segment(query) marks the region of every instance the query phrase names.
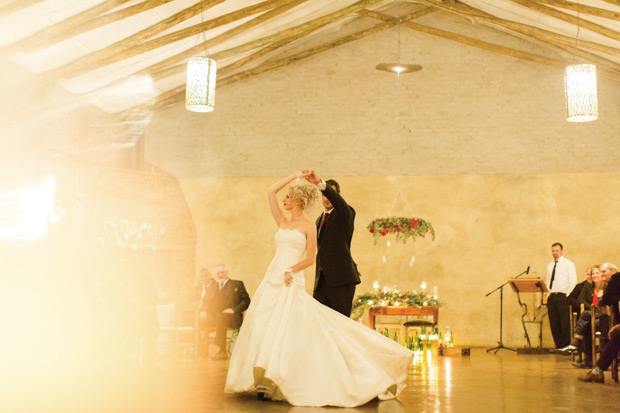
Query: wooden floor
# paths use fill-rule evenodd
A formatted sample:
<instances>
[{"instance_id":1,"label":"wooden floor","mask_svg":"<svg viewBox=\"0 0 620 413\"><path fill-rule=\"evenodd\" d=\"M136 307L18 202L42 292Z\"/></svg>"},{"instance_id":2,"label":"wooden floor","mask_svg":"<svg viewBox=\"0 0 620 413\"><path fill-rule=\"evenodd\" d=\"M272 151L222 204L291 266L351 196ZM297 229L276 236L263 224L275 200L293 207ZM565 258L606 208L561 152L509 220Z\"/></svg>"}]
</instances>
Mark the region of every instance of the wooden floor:
<instances>
[{"instance_id":1,"label":"wooden floor","mask_svg":"<svg viewBox=\"0 0 620 413\"><path fill-rule=\"evenodd\" d=\"M75 381L68 385L67 377L58 377L57 383L42 383L33 378L31 391L13 393L0 404L0 411L66 412L70 411L143 412L285 412L294 413L326 411L361 412L551 412L620 411L620 385L613 382L607 372L605 385L578 382L577 376L586 371L572 367L569 357L555 354L537 355L518 355L511 351L501 350L496 354L488 353L483 349L473 349L469 357L448 357L417 358L411 366L406 388L396 400L380 402L376 400L354 409L294 407L282 402L261 401L249 396L224 396L223 391L228 362L199 359L158 359L150 369L139 368L130 363L111 365L107 362L98 366L99 371L80 372ZM43 386L50 390L44 394L37 391Z\"/></svg>"}]
</instances>

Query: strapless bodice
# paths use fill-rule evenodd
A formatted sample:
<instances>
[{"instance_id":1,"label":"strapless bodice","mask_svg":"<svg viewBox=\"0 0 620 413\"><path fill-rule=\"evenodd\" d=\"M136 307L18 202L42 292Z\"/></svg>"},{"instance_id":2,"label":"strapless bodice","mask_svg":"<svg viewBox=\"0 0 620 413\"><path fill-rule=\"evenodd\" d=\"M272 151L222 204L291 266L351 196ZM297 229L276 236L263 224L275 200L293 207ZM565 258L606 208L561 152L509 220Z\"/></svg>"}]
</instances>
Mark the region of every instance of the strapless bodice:
<instances>
[{"instance_id":1,"label":"strapless bodice","mask_svg":"<svg viewBox=\"0 0 620 413\"><path fill-rule=\"evenodd\" d=\"M290 249L297 250L299 254L304 252L306 247L306 236L296 229L286 229L280 228L276 233L274 237L277 249Z\"/></svg>"}]
</instances>

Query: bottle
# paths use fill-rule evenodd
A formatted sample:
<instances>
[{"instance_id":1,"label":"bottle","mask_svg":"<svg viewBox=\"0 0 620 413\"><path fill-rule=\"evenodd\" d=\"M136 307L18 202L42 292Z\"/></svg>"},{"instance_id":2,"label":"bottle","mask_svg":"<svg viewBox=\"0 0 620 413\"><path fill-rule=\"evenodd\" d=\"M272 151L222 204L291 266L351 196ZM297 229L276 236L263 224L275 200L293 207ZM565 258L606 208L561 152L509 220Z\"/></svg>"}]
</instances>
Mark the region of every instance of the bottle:
<instances>
[{"instance_id":1,"label":"bottle","mask_svg":"<svg viewBox=\"0 0 620 413\"><path fill-rule=\"evenodd\" d=\"M438 352L439 356L444 356L443 337L441 332L439 332L438 339L438 346L439 344Z\"/></svg>"},{"instance_id":2,"label":"bottle","mask_svg":"<svg viewBox=\"0 0 620 413\"><path fill-rule=\"evenodd\" d=\"M445 338L445 347L452 347L452 334L449 326L446 327Z\"/></svg>"}]
</instances>

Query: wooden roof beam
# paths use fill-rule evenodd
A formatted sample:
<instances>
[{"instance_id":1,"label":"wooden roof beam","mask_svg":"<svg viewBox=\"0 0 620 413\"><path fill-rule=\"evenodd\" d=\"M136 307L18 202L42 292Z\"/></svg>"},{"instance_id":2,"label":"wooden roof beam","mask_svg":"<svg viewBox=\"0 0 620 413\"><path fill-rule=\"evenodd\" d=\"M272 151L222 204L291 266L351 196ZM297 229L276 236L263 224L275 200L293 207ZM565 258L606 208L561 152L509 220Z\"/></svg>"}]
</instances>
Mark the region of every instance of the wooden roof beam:
<instances>
[{"instance_id":1,"label":"wooden roof beam","mask_svg":"<svg viewBox=\"0 0 620 413\"><path fill-rule=\"evenodd\" d=\"M31 35L3 48L2 53L9 56L20 51L24 51L28 53L50 46L63 39L56 40L65 33L65 38L82 33L76 33L73 29L80 26L85 26L92 25L93 27L83 31L91 30L99 26L90 23L99 16L131 0L108 0L95 6L83 11L64 20L38 31Z\"/></svg>"},{"instance_id":2,"label":"wooden roof beam","mask_svg":"<svg viewBox=\"0 0 620 413\"><path fill-rule=\"evenodd\" d=\"M308 30L312 28L318 28L331 23L358 11L373 4L380 2L384 0L361 0L352 5L302 24L262 38L228 50L232 52L213 55L210 57L217 59L225 58L250 51L255 49ZM212 47L211 40L203 44L195 47L149 67L137 73L140 74L152 74L163 70L170 66L185 60L208 47Z\"/></svg>"},{"instance_id":3,"label":"wooden roof beam","mask_svg":"<svg viewBox=\"0 0 620 413\"><path fill-rule=\"evenodd\" d=\"M281 14L309 0L280 0L278 1L267 1L261 4L260 9L253 6L246 8L230 14L230 19L239 20L254 14L260 13L266 10L272 9L244 23L173 56L149 67L148 70L159 70L177 62L184 60L197 55L206 55L207 50L248 30L276 17ZM152 41L125 51L130 57L134 54L143 53L153 48L160 47L160 41L168 41L168 39L158 38ZM147 69L138 72L138 74L144 74Z\"/></svg>"},{"instance_id":4,"label":"wooden roof beam","mask_svg":"<svg viewBox=\"0 0 620 413\"><path fill-rule=\"evenodd\" d=\"M226 50L209 55L216 60L228 58L254 50L293 36L297 34L315 30L358 11L373 4L381 2L383 0L362 0L354 4L344 8L302 24ZM187 51L146 68L129 76L138 75L150 75L155 78L160 79L178 74L184 72L186 68L186 59L198 53L202 53L206 47L212 47L213 45L208 42L214 40L210 39L207 43L191 49L191 54ZM101 87L106 87L110 85L105 85Z\"/></svg>"},{"instance_id":5,"label":"wooden roof beam","mask_svg":"<svg viewBox=\"0 0 620 413\"><path fill-rule=\"evenodd\" d=\"M610 69L620 71L620 65L613 61L592 53L586 52L575 46L575 39L571 37L552 32L546 30L516 22L502 19L459 2L448 5L442 3L436 0L423 0L425 4L429 4L460 16L474 19L495 27L501 27L526 36L546 44L553 48L559 49ZM614 48L596 43L583 41L580 40L578 44L613 55L620 55L620 49Z\"/></svg>"},{"instance_id":6,"label":"wooden roof beam","mask_svg":"<svg viewBox=\"0 0 620 413\"><path fill-rule=\"evenodd\" d=\"M536 0L536 2L578 12L582 14L586 14L590 15L604 18L617 21L620 21L620 13L610 10L589 6L577 3L571 1L561 0Z\"/></svg>"},{"instance_id":7,"label":"wooden roof beam","mask_svg":"<svg viewBox=\"0 0 620 413\"><path fill-rule=\"evenodd\" d=\"M551 7L545 6L532 0L510 0L512 2L554 18L570 23L574 25L597 33L612 39L620 41L620 32L608 28L580 17L580 18L555 9Z\"/></svg>"},{"instance_id":8,"label":"wooden roof beam","mask_svg":"<svg viewBox=\"0 0 620 413\"><path fill-rule=\"evenodd\" d=\"M11 14L18 11L26 8L46 0L11 0L13 1L8 1L8 3L4 5L0 6L0 17Z\"/></svg>"},{"instance_id":9,"label":"wooden roof beam","mask_svg":"<svg viewBox=\"0 0 620 413\"><path fill-rule=\"evenodd\" d=\"M283 46L309 34L318 28L312 28L307 31L299 33L276 42L240 60L218 70L218 76L220 76L259 58ZM181 73L186 70L187 63L181 63L151 74L152 79L156 81ZM222 53L213 53L210 57L217 61L220 57Z\"/></svg>"},{"instance_id":10,"label":"wooden roof beam","mask_svg":"<svg viewBox=\"0 0 620 413\"><path fill-rule=\"evenodd\" d=\"M119 53L128 48L136 45L194 16L199 14L205 10L225 1L226 0L206 0L198 3L175 14L131 36L115 43L103 49L96 51L56 68L44 73L43 76L49 79L55 79L63 77L70 77L92 70L106 61L102 60L107 56Z\"/></svg>"},{"instance_id":11,"label":"wooden roof beam","mask_svg":"<svg viewBox=\"0 0 620 413\"><path fill-rule=\"evenodd\" d=\"M417 31L448 39L496 53L502 54L508 56L563 69L568 65L574 63L567 59L556 59L521 51L503 46L497 45L458 34L411 22L404 22L402 25ZM600 68L599 72L602 76L620 83L620 73ZM384 20L391 18L391 17L381 13L367 11L366 14L370 16L375 16L379 19Z\"/></svg>"},{"instance_id":12,"label":"wooden roof beam","mask_svg":"<svg viewBox=\"0 0 620 413\"><path fill-rule=\"evenodd\" d=\"M162 79L185 71L186 66L186 62L175 66L168 66L176 62L184 60L192 56L206 54L205 51L218 44L274 17L307 0L287 0L278 2L270 1L271 2L260 3L264 5L268 3L271 5L276 5L284 3L284 5L263 14L222 34L197 45L161 62L156 63L129 76L136 76L149 75L155 80ZM117 82L112 82L111 84L103 85L99 89L105 88ZM217 61L215 53L209 56Z\"/></svg>"}]
</instances>

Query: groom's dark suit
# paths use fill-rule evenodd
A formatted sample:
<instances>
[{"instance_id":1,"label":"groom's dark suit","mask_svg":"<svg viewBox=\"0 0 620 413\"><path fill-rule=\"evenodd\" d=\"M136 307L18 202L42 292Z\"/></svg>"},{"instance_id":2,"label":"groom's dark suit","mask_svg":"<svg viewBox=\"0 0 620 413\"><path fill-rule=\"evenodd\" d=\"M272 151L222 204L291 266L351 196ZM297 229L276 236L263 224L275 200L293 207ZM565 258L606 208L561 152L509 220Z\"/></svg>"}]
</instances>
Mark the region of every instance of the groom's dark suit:
<instances>
[{"instance_id":1,"label":"groom's dark suit","mask_svg":"<svg viewBox=\"0 0 620 413\"><path fill-rule=\"evenodd\" d=\"M329 213L321 228L322 214L316 221L318 234L315 283L314 288L314 297L323 304L345 315L350 316L356 284L360 283L356 265L351 256L350 247L354 228L355 210L347 204L345 200L331 187L327 185L322 194L332 203L334 209Z\"/></svg>"}]
</instances>

